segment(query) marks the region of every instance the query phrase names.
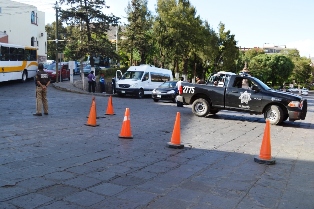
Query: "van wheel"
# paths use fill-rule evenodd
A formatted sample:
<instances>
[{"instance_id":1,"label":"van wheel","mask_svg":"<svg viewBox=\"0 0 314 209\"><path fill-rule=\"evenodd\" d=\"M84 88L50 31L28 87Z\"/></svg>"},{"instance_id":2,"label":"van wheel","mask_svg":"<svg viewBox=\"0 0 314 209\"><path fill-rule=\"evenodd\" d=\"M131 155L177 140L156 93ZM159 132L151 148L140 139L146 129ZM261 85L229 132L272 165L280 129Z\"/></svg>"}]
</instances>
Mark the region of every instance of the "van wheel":
<instances>
[{"instance_id":1,"label":"van wheel","mask_svg":"<svg viewBox=\"0 0 314 209\"><path fill-rule=\"evenodd\" d=\"M138 98L141 99L144 97L144 93L143 89L140 89L138 93Z\"/></svg>"},{"instance_id":2,"label":"van wheel","mask_svg":"<svg viewBox=\"0 0 314 209\"><path fill-rule=\"evenodd\" d=\"M22 82L26 82L28 77L27 72L28 71L24 70L22 76Z\"/></svg>"},{"instance_id":3,"label":"van wheel","mask_svg":"<svg viewBox=\"0 0 314 209\"><path fill-rule=\"evenodd\" d=\"M203 117L207 115L208 115L208 114L210 110L210 106L207 100L206 100L202 98L198 98L200 99L195 100L192 105L192 111L195 115L199 117Z\"/></svg>"}]
</instances>

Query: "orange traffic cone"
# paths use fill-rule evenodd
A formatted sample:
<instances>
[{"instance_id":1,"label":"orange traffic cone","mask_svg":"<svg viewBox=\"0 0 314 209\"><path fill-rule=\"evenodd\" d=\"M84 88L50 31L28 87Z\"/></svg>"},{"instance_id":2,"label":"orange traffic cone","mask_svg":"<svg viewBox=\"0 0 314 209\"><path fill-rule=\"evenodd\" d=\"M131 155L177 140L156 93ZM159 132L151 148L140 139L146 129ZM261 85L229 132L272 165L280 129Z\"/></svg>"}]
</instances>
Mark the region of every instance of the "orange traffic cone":
<instances>
[{"instance_id":1,"label":"orange traffic cone","mask_svg":"<svg viewBox=\"0 0 314 209\"><path fill-rule=\"evenodd\" d=\"M177 112L176 119L174 126L174 127L172 135L171 142L168 142L168 147L171 148L181 149L184 148L184 145L180 144L180 112Z\"/></svg>"},{"instance_id":2,"label":"orange traffic cone","mask_svg":"<svg viewBox=\"0 0 314 209\"><path fill-rule=\"evenodd\" d=\"M270 123L268 119L266 119L266 125L265 127L263 139L260 151L260 155L259 156L254 158L254 161L261 164L265 164L270 165L275 164L275 160L271 158L271 150L270 133Z\"/></svg>"},{"instance_id":3,"label":"orange traffic cone","mask_svg":"<svg viewBox=\"0 0 314 209\"><path fill-rule=\"evenodd\" d=\"M85 125L90 126L94 126L92 127L99 126L96 123L96 106L95 97L92 98L92 102L91 106L90 111L87 122Z\"/></svg>"},{"instance_id":4,"label":"orange traffic cone","mask_svg":"<svg viewBox=\"0 0 314 209\"><path fill-rule=\"evenodd\" d=\"M115 115L114 110L112 103L112 96L110 96L108 102L107 110L106 111L105 115Z\"/></svg>"},{"instance_id":5,"label":"orange traffic cone","mask_svg":"<svg viewBox=\"0 0 314 209\"><path fill-rule=\"evenodd\" d=\"M119 135L119 139L120 138L132 139L133 137L131 129L130 118L130 113L129 108L126 108L125 114L121 130Z\"/></svg>"}]
</instances>

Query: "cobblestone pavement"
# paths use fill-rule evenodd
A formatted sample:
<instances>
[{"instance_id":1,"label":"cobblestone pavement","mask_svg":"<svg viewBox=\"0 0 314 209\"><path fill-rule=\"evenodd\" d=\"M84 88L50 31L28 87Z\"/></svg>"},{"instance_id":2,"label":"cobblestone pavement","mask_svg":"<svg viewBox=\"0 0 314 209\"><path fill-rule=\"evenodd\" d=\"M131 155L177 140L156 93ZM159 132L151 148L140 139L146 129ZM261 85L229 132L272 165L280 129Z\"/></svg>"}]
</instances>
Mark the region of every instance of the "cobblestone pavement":
<instances>
[{"instance_id":1,"label":"cobblestone pavement","mask_svg":"<svg viewBox=\"0 0 314 209\"><path fill-rule=\"evenodd\" d=\"M48 209L76 209L131 208L176 209L189 208L193 209L260 208L290 209L295 208L314 208L314 134L314 94L308 96L308 113L305 121L287 122L280 126L271 126L272 157L276 159L276 165L264 165L255 163L253 159L259 154L261 143L264 133L265 124L263 117L228 111L221 111L217 115L206 118L199 118L193 115L189 106L181 108L170 102L153 102L151 98L142 99L113 97L113 104L115 115L104 115L108 104L109 94L90 94L74 86L68 81L54 84L56 88L50 87L48 92L49 116L34 117L35 105L35 87L32 81L24 83L15 82L0 84L1 111L0 119L0 208L15 209L43 208ZM180 127L181 143L185 145L185 149L172 149L165 146L171 139L177 112L180 112ZM121 129L126 108L130 108L130 117L133 139L122 139L118 137ZM85 126L94 95L97 107L97 127Z\"/></svg>"}]
</instances>

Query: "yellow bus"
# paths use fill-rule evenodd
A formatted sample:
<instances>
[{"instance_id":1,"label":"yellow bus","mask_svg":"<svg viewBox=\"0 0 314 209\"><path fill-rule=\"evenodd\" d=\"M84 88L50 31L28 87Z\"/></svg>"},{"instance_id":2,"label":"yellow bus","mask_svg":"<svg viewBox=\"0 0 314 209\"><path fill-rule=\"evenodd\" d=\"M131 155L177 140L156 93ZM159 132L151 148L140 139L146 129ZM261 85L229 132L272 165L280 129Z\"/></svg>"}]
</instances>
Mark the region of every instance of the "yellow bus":
<instances>
[{"instance_id":1,"label":"yellow bus","mask_svg":"<svg viewBox=\"0 0 314 209\"><path fill-rule=\"evenodd\" d=\"M33 47L27 47L13 44L1 43L0 41L0 82L15 80L20 80L24 82L29 78L35 77L38 68L37 53L37 48Z\"/></svg>"}]
</instances>

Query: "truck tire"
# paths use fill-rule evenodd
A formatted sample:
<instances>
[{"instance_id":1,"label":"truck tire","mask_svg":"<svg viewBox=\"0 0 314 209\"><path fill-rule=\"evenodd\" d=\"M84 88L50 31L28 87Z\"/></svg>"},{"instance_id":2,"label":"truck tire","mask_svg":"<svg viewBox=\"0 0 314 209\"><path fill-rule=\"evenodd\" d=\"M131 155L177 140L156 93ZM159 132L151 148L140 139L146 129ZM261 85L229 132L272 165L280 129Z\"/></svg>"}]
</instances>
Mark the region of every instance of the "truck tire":
<instances>
[{"instance_id":1,"label":"truck tire","mask_svg":"<svg viewBox=\"0 0 314 209\"><path fill-rule=\"evenodd\" d=\"M283 110L279 106L275 105L270 105L266 110L264 114L264 118L267 119L269 119L270 124L275 125L281 124L283 122L284 116Z\"/></svg>"},{"instance_id":2,"label":"truck tire","mask_svg":"<svg viewBox=\"0 0 314 209\"><path fill-rule=\"evenodd\" d=\"M192 107L192 111L196 116L200 117L204 117L208 114L210 110L210 106L208 101L202 98L198 98L200 99L197 99L193 102Z\"/></svg>"}]
</instances>

